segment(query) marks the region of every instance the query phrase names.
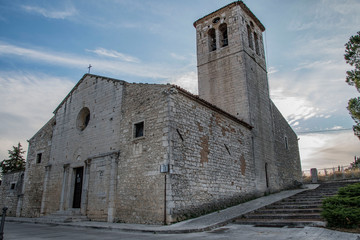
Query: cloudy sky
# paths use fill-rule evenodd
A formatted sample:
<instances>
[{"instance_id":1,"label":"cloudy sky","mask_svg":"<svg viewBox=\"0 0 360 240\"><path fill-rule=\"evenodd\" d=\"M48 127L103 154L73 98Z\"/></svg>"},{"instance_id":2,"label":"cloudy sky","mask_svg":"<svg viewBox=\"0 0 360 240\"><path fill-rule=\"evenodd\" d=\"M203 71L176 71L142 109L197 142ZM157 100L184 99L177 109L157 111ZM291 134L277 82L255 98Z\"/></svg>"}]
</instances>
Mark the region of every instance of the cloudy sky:
<instances>
[{"instance_id":1,"label":"cloudy sky","mask_svg":"<svg viewBox=\"0 0 360 240\"><path fill-rule=\"evenodd\" d=\"M19 142L27 149L27 140L52 117L52 112L77 82L88 71L87 66L92 64L91 73L124 80L128 82L173 83L181 86L196 94L197 86L196 51L194 21L213 11L217 10L232 1L206 0L184 0L180 1L158 0L75 0L52 1L40 0L14 0L0 2L0 160L8 157L7 150ZM247 5L266 27L264 35L271 97L298 135L303 169L330 167L349 164L355 155L360 155L360 142L353 134L351 129L353 122L346 109L348 98L360 95L356 90L345 83L345 71L350 68L343 59L344 45L350 37L360 30L360 0L303 0L299 1L279 0L244 0Z\"/></svg>"}]
</instances>

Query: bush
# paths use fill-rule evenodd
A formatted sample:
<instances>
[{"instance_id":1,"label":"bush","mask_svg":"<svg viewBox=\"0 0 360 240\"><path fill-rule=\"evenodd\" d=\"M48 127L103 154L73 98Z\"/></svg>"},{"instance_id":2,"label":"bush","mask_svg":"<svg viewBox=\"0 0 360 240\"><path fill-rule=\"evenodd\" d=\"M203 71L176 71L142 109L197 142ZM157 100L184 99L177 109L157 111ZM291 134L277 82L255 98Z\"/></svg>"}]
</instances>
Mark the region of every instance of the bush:
<instances>
[{"instance_id":1,"label":"bush","mask_svg":"<svg viewBox=\"0 0 360 240\"><path fill-rule=\"evenodd\" d=\"M360 183L356 183L339 189L338 194L332 197L326 198L323 202L322 209L323 207L322 215L327 221L328 227L351 228L360 228Z\"/></svg>"}]
</instances>

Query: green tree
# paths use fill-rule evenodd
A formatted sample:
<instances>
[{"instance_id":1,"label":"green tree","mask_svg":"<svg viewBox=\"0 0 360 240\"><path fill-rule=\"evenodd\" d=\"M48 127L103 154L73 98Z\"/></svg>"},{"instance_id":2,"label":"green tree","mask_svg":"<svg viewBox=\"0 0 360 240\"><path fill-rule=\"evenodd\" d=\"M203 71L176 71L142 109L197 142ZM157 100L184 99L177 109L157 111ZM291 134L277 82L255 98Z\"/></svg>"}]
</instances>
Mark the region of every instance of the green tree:
<instances>
[{"instance_id":1,"label":"green tree","mask_svg":"<svg viewBox=\"0 0 360 240\"><path fill-rule=\"evenodd\" d=\"M360 167L360 157L355 156L354 158L354 162L352 163L350 163L350 169L359 169Z\"/></svg>"},{"instance_id":2,"label":"green tree","mask_svg":"<svg viewBox=\"0 0 360 240\"><path fill-rule=\"evenodd\" d=\"M345 45L345 54L344 56L347 63L354 67L354 69L347 72L346 81L349 85L354 86L360 93L360 30L357 35L351 36L349 40ZM356 97L358 98L353 98L349 100L347 109L348 109L351 116L355 122L355 124L353 127L354 134L360 139L360 97Z\"/></svg>"},{"instance_id":3,"label":"green tree","mask_svg":"<svg viewBox=\"0 0 360 240\"><path fill-rule=\"evenodd\" d=\"M0 164L1 171L3 174L6 173L10 173L15 171L24 170L25 168L25 160L23 156L24 152L20 143L18 143L18 146L13 146L13 150L8 150L9 155L9 159L4 159Z\"/></svg>"}]
</instances>

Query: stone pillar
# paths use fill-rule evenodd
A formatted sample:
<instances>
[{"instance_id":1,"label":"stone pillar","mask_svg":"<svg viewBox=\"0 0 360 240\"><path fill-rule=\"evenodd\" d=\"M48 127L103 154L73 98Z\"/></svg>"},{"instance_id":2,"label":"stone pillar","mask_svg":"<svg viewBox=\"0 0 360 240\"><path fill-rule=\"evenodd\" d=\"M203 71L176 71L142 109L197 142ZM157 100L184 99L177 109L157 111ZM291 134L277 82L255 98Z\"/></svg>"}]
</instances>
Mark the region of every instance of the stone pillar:
<instances>
[{"instance_id":1,"label":"stone pillar","mask_svg":"<svg viewBox=\"0 0 360 240\"><path fill-rule=\"evenodd\" d=\"M311 171L311 183L318 183L318 178L317 169L316 168L312 168Z\"/></svg>"},{"instance_id":2,"label":"stone pillar","mask_svg":"<svg viewBox=\"0 0 360 240\"><path fill-rule=\"evenodd\" d=\"M81 202L81 214L85 216L87 215L88 200L88 196L89 182L90 175L91 159L88 159L84 161L85 165L83 181L82 197Z\"/></svg>"},{"instance_id":3,"label":"stone pillar","mask_svg":"<svg viewBox=\"0 0 360 240\"><path fill-rule=\"evenodd\" d=\"M46 200L47 188L49 178L51 167L51 165L47 165L46 167L45 165L45 175L43 185L43 191L41 204L40 215L44 215L45 213L45 204Z\"/></svg>"},{"instance_id":4,"label":"stone pillar","mask_svg":"<svg viewBox=\"0 0 360 240\"><path fill-rule=\"evenodd\" d=\"M111 160L110 178L109 189L109 193L108 200L109 198L108 207L108 217L107 221L109 222L113 222L115 217L115 210L116 190L117 178L118 162L118 158L119 158L118 154L110 156Z\"/></svg>"},{"instance_id":5,"label":"stone pillar","mask_svg":"<svg viewBox=\"0 0 360 240\"><path fill-rule=\"evenodd\" d=\"M62 187L60 203L59 209L60 211L64 211L64 207L65 195L66 191L67 181L69 170L70 164L64 164L63 169L64 167L63 178Z\"/></svg>"}]
</instances>

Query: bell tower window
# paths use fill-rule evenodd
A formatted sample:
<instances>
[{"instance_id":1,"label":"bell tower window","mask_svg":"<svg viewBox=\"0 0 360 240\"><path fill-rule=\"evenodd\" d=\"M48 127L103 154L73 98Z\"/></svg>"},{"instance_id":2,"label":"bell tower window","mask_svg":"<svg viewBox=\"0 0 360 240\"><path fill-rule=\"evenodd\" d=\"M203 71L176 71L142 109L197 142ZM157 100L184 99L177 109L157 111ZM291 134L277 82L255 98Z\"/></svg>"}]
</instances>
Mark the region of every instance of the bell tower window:
<instances>
[{"instance_id":1,"label":"bell tower window","mask_svg":"<svg viewBox=\"0 0 360 240\"><path fill-rule=\"evenodd\" d=\"M224 23L220 25L219 28L221 35L220 33L221 40L220 38L221 47L229 46L228 45L228 40L227 25L228 24Z\"/></svg>"},{"instance_id":2,"label":"bell tower window","mask_svg":"<svg viewBox=\"0 0 360 240\"><path fill-rule=\"evenodd\" d=\"M257 55L260 55L259 44L258 36L254 31L254 38L255 46L255 50Z\"/></svg>"},{"instance_id":3,"label":"bell tower window","mask_svg":"<svg viewBox=\"0 0 360 240\"><path fill-rule=\"evenodd\" d=\"M248 37L249 47L252 49L254 49L253 44L252 34L251 29L249 25L247 25L247 31Z\"/></svg>"},{"instance_id":4,"label":"bell tower window","mask_svg":"<svg viewBox=\"0 0 360 240\"><path fill-rule=\"evenodd\" d=\"M216 46L216 35L215 30L216 29L212 28L208 31L209 47L209 51L212 52L210 51L215 51L217 47Z\"/></svg>"}]
</instances>

